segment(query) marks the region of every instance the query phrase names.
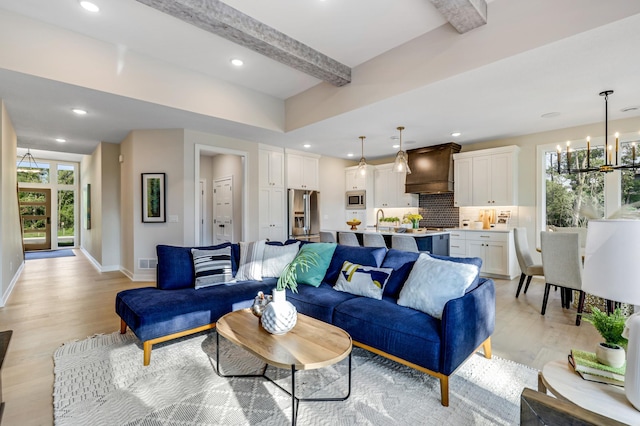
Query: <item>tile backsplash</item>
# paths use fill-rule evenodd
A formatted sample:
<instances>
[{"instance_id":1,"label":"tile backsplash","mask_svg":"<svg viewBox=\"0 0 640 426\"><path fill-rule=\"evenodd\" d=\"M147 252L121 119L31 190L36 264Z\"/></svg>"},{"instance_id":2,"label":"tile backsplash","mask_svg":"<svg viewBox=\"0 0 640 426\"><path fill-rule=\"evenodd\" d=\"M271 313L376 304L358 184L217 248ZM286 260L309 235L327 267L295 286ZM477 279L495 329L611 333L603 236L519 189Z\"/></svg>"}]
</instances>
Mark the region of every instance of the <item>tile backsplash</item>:
<instances>
[{"instance_id":1,"label":"tile backsplash","mask_svg":"<svg viewBox=\"0 0 640 426\"><path fill-rule=\"evenodd\" d=\"M459 208L454 207L454 193L442 193L440 194L419 194L419 213L424 218L420 222L421 227L459 227Z\"/></svg>"}]
</instances>

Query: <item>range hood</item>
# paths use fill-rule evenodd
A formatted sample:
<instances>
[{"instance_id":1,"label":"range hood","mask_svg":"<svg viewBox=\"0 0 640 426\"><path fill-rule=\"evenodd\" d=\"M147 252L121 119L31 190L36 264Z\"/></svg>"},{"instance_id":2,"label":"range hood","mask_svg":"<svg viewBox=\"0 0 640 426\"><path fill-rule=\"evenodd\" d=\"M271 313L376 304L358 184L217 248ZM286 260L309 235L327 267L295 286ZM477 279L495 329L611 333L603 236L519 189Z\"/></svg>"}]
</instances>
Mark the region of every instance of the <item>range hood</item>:
<instances>
[{"instance_id":1,"label":"range hood","mask_svg":"<svg viewBox=\"0 0 640 426\"><path fill-rule=\"evenodd\" d=\"M411 172L406 176L405 189L407 193L416 193L420 194L453 192L454 179L453 154L460 152L461 146L453 142L444 144L410 150L407 151L408 157L408 162Z\"/></svg>"}]
</instances>

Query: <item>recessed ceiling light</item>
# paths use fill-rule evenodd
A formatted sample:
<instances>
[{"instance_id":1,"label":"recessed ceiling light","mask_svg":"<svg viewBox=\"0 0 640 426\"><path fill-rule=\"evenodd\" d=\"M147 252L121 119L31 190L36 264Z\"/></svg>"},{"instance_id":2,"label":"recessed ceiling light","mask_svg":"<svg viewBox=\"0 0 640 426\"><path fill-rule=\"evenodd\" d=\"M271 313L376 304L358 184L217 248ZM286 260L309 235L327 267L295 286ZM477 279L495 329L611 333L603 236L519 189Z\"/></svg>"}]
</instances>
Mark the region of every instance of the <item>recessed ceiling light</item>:
<instances>
[{"instance_id":1,"label":"recessed ceiling light","mask_svg":"<svg viewBox=\"0 0 640 426\"><path fill-rule=\"evenodd\" d=\"M307 143L306 143L302 146L305 148L310 148L311 146L311 144Z\"/></svg>"},{"instance_id":2,"label":"recessed ceiling light","mask_svg":"<svg viewBox=\"0 0 640 426\"><path fill-rule=\"evenodd\" d=\"M553 118L558 116L562 114L559 112L550 112L541 115L541 118Z\"/></svg>"},{"instance_id":3,"label":"recessed ceiling light","mask_svg":"<svg viewBox=\"0 0 640 426\"><path fill-rule=\"evenodd\" d=\"M87 111L79 108L75 108L71 110L78 115L86 115L87 113Z\"/></svg>"},{"instance_id":4,"label":"recessed ceiling light","mask_svg":"<svg viewBox=\"0 0 640 426\"><path fill-rule=\"evenodd\" d=\"M235 58L231 60L232 65L239 67L243 65L245 63L240 59Z\"/></svg>"},{"instance_id":5,"label":"recessed ceiling light","mask_svg":"<svg viewBox=\"0 0 640 426\"><path fill-rule=\"evenodd\" d=\"M452 133L451 134L452 137L457 137L461 136L461 132L454 132Z\"/></svg>"},{"instance_id":6,"label":"recessed ceiling light","mask_svg":"<svg viewBox=\"0 0 640 426\"><path fill-rule=\"evenodd\" d=\"M67 142L66 141L66 139L62 138L56 138L55 141L61 143Z\"/></svg>"},{"instance_id":7,"label":"recessed ceiling light","mask_svg":"<svg viewBox=\"0 0 640 426\"><path fill-rule=\"evenodd\" d=\"M94 3L86 0L82 0L78 3L80 3L81 7L90 12L96 13L100 10L98 6Z\"/></svg>"},{"instance_id":8,"label":"recessed ceiling light","mask_svg":"<svg viewBox=\"0 0 640 426\"><path fill-rule=\"evenodd\" d=\"M353 153L349 153L348 152L347 157L352 157L355 155Z\"/></svg>"},{"instance_id":9,"label":"recessed ceiling light","mask_svg":"<svg viewBox=\"0 0 640 426\"><path fill-rule=\"evenodd\" d=\"M393 147L392 148L396 149L399 148L400 145L399 144L395 144L391 146Z\"/></svg>"},{"instance_id":10,"label":"recessed ceiling light","mask_svg":"<svg viewBox=\"0 0 640 426\"><path fill-rule=\"evenodd\" d=\"M631 107L626 107L621 109L621 112L628 112L635 111L640 109L640 106L629 106Z\"/></svg>"}]
</instances>

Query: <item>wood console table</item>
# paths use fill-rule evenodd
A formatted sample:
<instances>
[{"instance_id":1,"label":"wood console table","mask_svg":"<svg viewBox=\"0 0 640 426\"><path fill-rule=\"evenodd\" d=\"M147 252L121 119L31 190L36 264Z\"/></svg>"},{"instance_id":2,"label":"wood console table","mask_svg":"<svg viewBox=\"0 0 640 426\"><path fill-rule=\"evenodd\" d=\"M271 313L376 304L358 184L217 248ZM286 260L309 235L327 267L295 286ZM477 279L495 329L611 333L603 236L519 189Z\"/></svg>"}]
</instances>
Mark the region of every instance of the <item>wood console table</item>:
<instances>
[{"instance_id":1,"label":"wood console table","mask_svg":"<svg viewBox=\"0 0 640 426\"><path fill-rule=\"evenodd\" d=\"M2 390L1 371L4 360L12 334L12 330L7 330L9 331L4 331L0 332L0 423L2 422L2 418L4 409L4 404L2 396Z\"/></svg>"}]
</instances>

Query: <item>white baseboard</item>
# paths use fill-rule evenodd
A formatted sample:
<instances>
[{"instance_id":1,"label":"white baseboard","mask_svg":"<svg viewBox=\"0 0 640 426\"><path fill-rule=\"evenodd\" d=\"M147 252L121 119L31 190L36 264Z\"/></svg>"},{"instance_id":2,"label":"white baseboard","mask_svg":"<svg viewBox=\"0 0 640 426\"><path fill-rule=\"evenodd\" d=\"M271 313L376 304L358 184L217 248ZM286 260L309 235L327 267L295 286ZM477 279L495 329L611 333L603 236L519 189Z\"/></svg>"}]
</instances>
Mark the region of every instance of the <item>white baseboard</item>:
<instances>
[{"instance_id":1,"label":"white baseboard","mask_svg":"<svg viewBox=\"0 0 640 426\"><path fill-rule=\"evenodd\" d=\"M14 289L18 279L20 276L24 268L25 263L23 259L20 265L13 277L6 292L4 293L0 299L0 308L5 306L13 290Z\"/></svg>"}]
</instances>

